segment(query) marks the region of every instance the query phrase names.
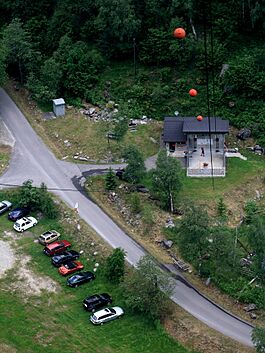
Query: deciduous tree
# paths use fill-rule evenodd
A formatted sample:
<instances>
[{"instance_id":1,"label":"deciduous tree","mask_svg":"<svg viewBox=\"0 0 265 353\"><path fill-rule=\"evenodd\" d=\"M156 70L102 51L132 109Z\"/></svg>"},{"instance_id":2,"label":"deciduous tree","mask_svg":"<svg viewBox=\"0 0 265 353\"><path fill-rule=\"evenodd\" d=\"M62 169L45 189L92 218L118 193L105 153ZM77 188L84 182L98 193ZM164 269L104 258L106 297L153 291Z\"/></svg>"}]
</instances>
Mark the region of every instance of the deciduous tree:
<instances>
[{"instance_id":1,"label":"deciduous tree","mask_svg":"<svg viewBox=\"0 0 265 353\"><path fill-rule=\"evenodd\" d=\"M109 255L106 261L104 273L106 278L110 281L114 283L119 283L123 278L125 270L125 256L126 254L124 250L120 248L115 248L117 249L114 249L111 255Z\"/></svg>"},{"instance_id":2,"label":"deciduous tree","mask_svg":"<svg viewBox=\"0 0 265 353\"><path fill-rule=\"evenodd\" d=\"M125 278L123 286L127 304L133 311L146 314L154 320L161 319L169 312L170 308L169 297L172 293L172 283L169 276L165 273L156 265L151 257L145 256L139 261L135 270Z\"/></svg>"},{"instance_id":3,"label":"deciduous tree","mask_svg":"<svg viewBox=\"0 0 265 353\"><path fill-rule=\"evenodd\" d=\"M124 151L123 156L127 163L127 166L123 175L124 179L132 183L138 183L143 177L145 173L145 168L143 156L142 154L136 146L132 145L129 145Z\"/></svg>"},{"instance_id":4,"label":"deciduous tree","mask_svg":"<svg viewBox=\"0 0 265 353\"><path fill-rule=\"evenodd\" d=\"M158 156L156 164L156 168L153 172L152 177L153 190L158 196L161 202L162 206L166 209L173 211L175 202L182 185L181 176L181 166L178 160L175 158L168 156L166 150L161 150Z\"/></svg>"}]
</instances>

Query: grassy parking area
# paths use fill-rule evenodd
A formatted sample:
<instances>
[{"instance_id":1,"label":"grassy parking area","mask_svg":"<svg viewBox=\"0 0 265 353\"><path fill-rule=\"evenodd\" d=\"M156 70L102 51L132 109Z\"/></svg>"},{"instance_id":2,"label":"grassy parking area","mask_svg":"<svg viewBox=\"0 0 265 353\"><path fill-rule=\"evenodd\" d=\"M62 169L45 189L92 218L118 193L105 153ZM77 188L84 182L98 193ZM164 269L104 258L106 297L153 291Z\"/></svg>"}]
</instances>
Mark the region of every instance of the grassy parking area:
<instances>
[{"instance_id":1,"label":"grassy parking area","mask_svg":"<svg viewBox=\"0 0 265 353\"><path fill-rule=\"evenodd\" d=\"M185 353L189 352L166 333L160 325L156 327L144 317L132 314L124 303L123 296L118 287L106 282L99 270L96 274L96 280L77 288L70 288L66 286L66 279L58 274L57 269L51 265L49 257L45 256L42 252L43 247L35 241L39 234L48 229L58 229L62 234L61 238L73 242L72 248L78 251L83 250L80 260L85 264L85 270L92 270L95 261L100 263L99 269L108 250L93 236L93 232L82 224L80 233L75 230L74 223L69 223L69 214L60 222L41 219L32 232L13 233L12 229L13 223L7 220L6 215L1 215L0 223L1 240L6 240L12 247L17 261L14 268L10 269L5 276L0 279L0 326L0 352L47 353L93 352L108 353L115 352L134 353L141 352L160 353L164 352ZM92 325L89 321L89 314L82 309L82 301L85 297L100 292L109 292L113 298L113 305L119 305L124 308L125 314L123 318L98 327ZM54 291L49 290L48 286L39 293L32 291L51 280L54 285ZM99 251L96 259L92 254L95 250ZM25 265L25 259L29 260ZM92 240L95 244L91 245Z\"/></svg>"}]
</instances>

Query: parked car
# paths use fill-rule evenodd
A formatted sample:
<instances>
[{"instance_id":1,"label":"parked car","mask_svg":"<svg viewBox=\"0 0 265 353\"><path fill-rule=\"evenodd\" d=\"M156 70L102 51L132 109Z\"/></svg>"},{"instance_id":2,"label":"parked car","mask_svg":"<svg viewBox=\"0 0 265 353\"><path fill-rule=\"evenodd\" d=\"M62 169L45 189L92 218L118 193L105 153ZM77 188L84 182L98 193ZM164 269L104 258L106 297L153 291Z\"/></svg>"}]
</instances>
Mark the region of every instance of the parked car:
<instances>
[{"instance_id":1,"label":"parked car","mask_svg":"<svg viewBox=\"0 0 265 353\"><path fill-rule=\"evenodd\" d=\"M114 320L121 317L124 313L123 309L119 307L109 307L111 308L106 308L96 312L91 316L90 317L90 321L94 324L96 325L103 324L106 322Z\"/></svg>"},{"instance_id":2,"label":"parked car","mask_svg":"<svg viewBox=\"0 0 265 353\"><path fill-rule=\"evenodd\" d=\"M58 253L60 253L66 250L70 247L71 247L71 243L66 240L62 240L60 241L54 242L45 246L44 250L42 251L48 256L52 256Z\"/></svg>"},{"instance_id":3,"label":"parked car","mask_svg":"<svg viewBox=\"0 0 265 353\"><path fill-rule=\"evenodd\" d=\"M59 267L58 271L61 275L65 276L71 274L75 272L80 271L84 268L84 266L81 262L77 261L73 261L66 263Z\"/></svg>"},{"instance_id":4,"label":"parked car","mask_svg":"<svg viewBox=\"0 0 265 353\"><path fill-rule=\"evenodd\" d=\"M13 229L14 228L16 231L21 232L22 232L34 226L38 223L36 219L33 217L24 217L19 219L14 223Z\"/></svg>"},{"instance_id":5,"label":"parked car","mask_svg":"<svg viewBox=\"0 0 265 353\"><path fill-rule=\"evenodd\" d=\"M81 272L79 273L74 275L67 279L67 285L71 287L77 287L82 284L88 282L89 282L95 279L95 277L94 273L90 272Z\"/></svg>"},{"instance_id":6,"label":"parked car","mask_svg":"<svg viewBox=\"0 0 265 353\"><path fill-rule=\"evenodd\" d=\"M100 308L104 306L110 305L112 303L112 299L110 295L106 293L101 293L103 294L97 294L90 296L86 297L83 301L83 306L86 311L90 311L94 312L95 310Z\"/></svg>"},{"instance_id":7,"label":"parked car","mask_svg":"<svg viewBox=\"0 0 265 353\"><path fill-rule=\"evenodd\" d=\"M59 267L63 264L67 263L67 262L75 260L79 258L80 254L77 252L73 250L68 250L70 251L66 251L54 256L53 256L51 261L52 263L55 267Z\"/></svg>"},{"instance_id":8,"label":"parked car","mask_svg":"<svg viewBox=\"0 0 265 353\"><path fill-rule=\"evenodd\" d=\"M43 245L46 245L51 243L58 239L60 237L60 233L55 230L49 230L40 235L38 239L39 243Z\"/></svg>"},{"instance_id":9,"label":"parked car","mask_svg":"<svg viewBox=\"0 0 265 353\"><path fill-rule=\"evenodd\" d=\"M7 211L8 210L10 210L12 206L12 203L8 201L4 200L5 201L0 202L0 215Z\"/></svg>"},{"instance_id":10,"label":"parked car","mask_svg":"<svg viewBox=\"0 0 265 353\"><path fill-rule=\"evenodd\" d=\"M12 221L15 221L21 218L29 215L30 211L30 209L25 207L18 207L8 213L8 219Z\"/></svg>"}]
</instances>

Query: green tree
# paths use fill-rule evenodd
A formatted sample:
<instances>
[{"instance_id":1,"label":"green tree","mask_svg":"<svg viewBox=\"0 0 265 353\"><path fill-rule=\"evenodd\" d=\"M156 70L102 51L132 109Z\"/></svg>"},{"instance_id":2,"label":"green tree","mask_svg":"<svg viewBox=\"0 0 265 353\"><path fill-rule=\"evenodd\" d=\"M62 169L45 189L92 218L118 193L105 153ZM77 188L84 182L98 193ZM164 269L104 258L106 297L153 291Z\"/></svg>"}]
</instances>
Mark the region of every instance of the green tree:
<instances>
[{"instance_id":1,"label":"green tree","mask_svg":"<svg viewBox=\"0 0 265 353\"><path fill-rule=\"evenodd\" d=\"M252 332L252 340L254 345L256 349L256 352L261 353L265 353L265 332L264 328L261 328L255 327Z\"/></svg>"},{"instance_id":2,"label":"green tree","mask_svg":"<svg viewBox=\"0 0 265 353\"><path fill-rule=\"evenodd\" d=\"M142 207L140 198L138 194L137 193L133 193L129 199L129 203L131 211L136 214L141 212L142 211Z\"/></svg>"},{"instance_id":3,"label":"green tree","mask_svg":"<svg viewBox=\"0 0 265 353\"><path fill-rule=\"evenodd\" d=\"M245 213L244 220L246 224L249 224L255 219L258 212L258 208L257 203L253 200L249 200L245 203L244 208Z\"/></svg>"},{"instance_id":4,"label":"green tree","mask_svg":"<svg viewBox=\"0 0 265 353\"><path fill-rule=\"evenodd\" d=\"M136 146L132 145L130 145L124 150L123 154L123 158L127 161L127 166L123 175L124 179L129 182L132 183L137 183L142 179L144 175L146 170L145 168L143 156Z\"/></svg>"},{"instance_id":5,"label":"green tree","mask_svg":"<svg viewBox=\"0 0 265 353\"><path fill-rule=\"evenodd\" d=\"M205 209L201 207L192 205L187 208L183 217L181 220L180 225L176 227L177 239L179 246L180 251L184 258L191 262L199 269L202 263L203 257L208 253L209 243L208 239L210 236L209 217Z\"/></svg>"},{"instance_id":6,"label":"green tree","mask_svg":"<svg viewBox=\"0 0 265 353\"><path fill-rule=\"evenodd\" d=\"M156 265L151 257L147 256L141 258L137 265L136 269L131 273L126 276L123 284L124 294L125 295L127 304L133 311L146 314L153 320L162 319L170 310L170 304L169 297L172 293L172 283L169 276L165 273Z\"/></svg>"},{"instance_id":7,"label":"green tree","mask_svg":"<svg viewBox=\"0 0 265 353\"><path fill-rule=\"evenodd\" d=\"M21 188L19 189L16 197L19 204L25 207L29 207L33 211L41 211L46 216L51 219L55 219L58 215L58 211L54 203L52 198L48 192L46 185L42 183L40 188L33 186L33 180L28 180L23 183Z\"/></svg>"},{"instance_id":8,"label":"green tree","mask_svg":"<svg viewBox=\"0 0 265 353\"><path fill-rule=\"evenodd\" d=\"M96 0L96 5L98 9L98 14L94 22L95 27L99 34L100 44L106 54L110 56L114 55L117 57L119 52L132 52L133 44L133 39L137 34L140 28L140 22L135 13L131 0Z\"/></svg>"},{"instance_id":9,"label":"green tree","mask_svg":"<svg viewBox=\"0 0 265 353\"><path fill-rule=\"evenodd\" d=\"M23 29L22 24L20 20L16 18L4 29L3 34L3 44L6 49L6 59L8 64L12 64L16 65L19 73L20 81L22 84L24 81L24 77L26 74L27 65L28 66L33 54L30 42L30 38L27 32Z\"/></svg>"},{"instance_id":10,"label":"green tree","mask_svg":"<svg viewBox=\"0 0 265 353\"><path fill-rule=\"evenodd\" d=\"M1 40L0 45L0 85L2 85L6 79L7 78L6 69L6 49L4 45Z\"/></svg>"},{"instance_id":11,"label":"green tree","mask_svg":"<svg viewBox=\"0 0 265 353\"><path fill-rule=\"evenodd\" d=\"M83 98L86 94L91 88L98 80L99 74L104 67L104 60L100 52L96 49L90 49L85 43L80 41L73 44L67 56L65 67L65 75L63 83L64 88L69 92L75 95Z\"/></svg>"},{"instance_id":12,"label":"green tree","mask_svg":"<svg viewBox=\"0 0 265 353\"><path fill-rule=\"evenodd\" d=\"M265 223L264 218L260 216L256 216L252 221L252 223L249 227L247 234L248 238L248 241L252 249L253 253L255 253L255 255L253 259L254 261L254 265L256 273L264 280L265 278Z\"/></svg>"},{"instance_id":13,"label":"green tree","mask_svg":"<svg viewBox=\"0 0 265 353\"><path fill-rule=\"evenodd\" d=\"M120 141L124 138L128 130L128 119L124 117L122 118L118 118L115 124L113 131L115 135L117 140Z\"/></svg>"},{"instance_id":14,"label":"green tree","mask_svg":"<svg viewBox=\"0 0 265 353\"><path fill-rule=\"evenodd\" d=\"M120 248L117 248L113 250L112 254L107 257L104 272L105 277L111 282L116 283L118 283L123 280L125 269L125 256L126 254L124 250Z\"/></svg>"},{"instance_id":15,"label":"green tree","mask_svg":"<svg viewBox=\"0 0 265 353\"><path fill-rule=\"evenodd\" d=\"M115 190L117 186L117 180L115 174L112 169L113 168L109 168L109 169L105 177L105 189L108 190Z\"/></svg>"},{"instance_id":16,"label":"green tree","mask_svg":"<svg viewBox=\"0 0 265 353\"><path fill-rule=\"evenodd\" d=\"M39 203L40 202L39 197L39 192L37 188L33 186L33 182L32 180L28 180L26 181L25 181L19 191L18 197L19 199L19 201L22 206L32 208L30 209L34 210L38 209Z\"/></svg>"},{"instance_id":17,"label":"green tree","mask_svg":"<svg viewBox=\"0 0 265 353\"><path fill-rule=\"evenodd\" d=\"M152 174L152 181L153 189L159 198L163 207L173 212L176 199L182 185L181 176L181 167L180 163L177 159L167 155L167 153L165 150L161 150L158 155L156 164L156 168Z\"/></svg>"}]
</instances>

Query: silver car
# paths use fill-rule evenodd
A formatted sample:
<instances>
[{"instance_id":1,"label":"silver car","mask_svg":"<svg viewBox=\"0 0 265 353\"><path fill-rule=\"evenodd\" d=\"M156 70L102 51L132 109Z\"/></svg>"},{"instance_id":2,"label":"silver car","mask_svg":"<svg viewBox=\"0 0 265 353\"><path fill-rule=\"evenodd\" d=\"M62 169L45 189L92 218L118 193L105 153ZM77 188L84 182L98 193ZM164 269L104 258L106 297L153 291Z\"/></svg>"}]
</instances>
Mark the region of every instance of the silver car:
<instances>
[{"instance_id":1,"label":"silver car","mask_svg":"<svg viewBox=\"0 0 265 353\"><path fill-rule=\"evenodd\" d=\"M114 320L121 317L124 313L123 309L119 307L109 307L96 312L92 315L90 316L90 320L93 324L97 325L101 324L101 325L105 323L106 322Z\"/></svg>"}]
</instances>

